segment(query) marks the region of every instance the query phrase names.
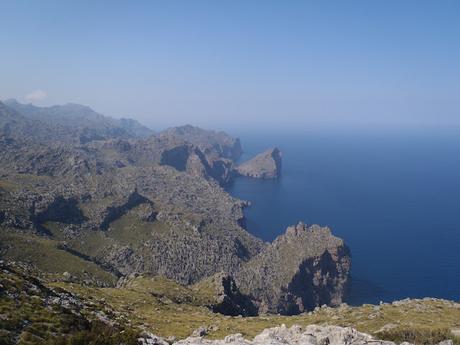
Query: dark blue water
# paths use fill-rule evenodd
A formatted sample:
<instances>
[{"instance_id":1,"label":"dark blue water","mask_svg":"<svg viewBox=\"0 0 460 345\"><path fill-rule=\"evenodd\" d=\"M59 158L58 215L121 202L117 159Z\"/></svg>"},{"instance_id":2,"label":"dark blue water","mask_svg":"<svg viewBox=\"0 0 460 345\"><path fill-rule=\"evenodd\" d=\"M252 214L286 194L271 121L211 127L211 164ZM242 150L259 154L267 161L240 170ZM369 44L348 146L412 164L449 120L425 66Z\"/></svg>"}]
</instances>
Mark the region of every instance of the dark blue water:
<instances>
[{"instance_id":1,"label":"dark blue water","mask_svg":"<svg viewBox=\"0 0 460 345\"><path fill-rule=\"evenodd\" d=\"M390 301L407 297L416 298L429 296L456 300L460 300L460 136L455 131L439 130L434 133L427 131L386 132L364 133L313 132L301 134L239 133L245 150L246 158L268 147L277 146L283 151L283 168L281 180L267 181L239 177L228 190L232 195L252 202L252 206L246 209L248 231L270 242L287 227L300 221L329 226L335 234L343 238L351 249L353 261L351 295L348 303L357 304Z\"/></svg>"}]
</instances>

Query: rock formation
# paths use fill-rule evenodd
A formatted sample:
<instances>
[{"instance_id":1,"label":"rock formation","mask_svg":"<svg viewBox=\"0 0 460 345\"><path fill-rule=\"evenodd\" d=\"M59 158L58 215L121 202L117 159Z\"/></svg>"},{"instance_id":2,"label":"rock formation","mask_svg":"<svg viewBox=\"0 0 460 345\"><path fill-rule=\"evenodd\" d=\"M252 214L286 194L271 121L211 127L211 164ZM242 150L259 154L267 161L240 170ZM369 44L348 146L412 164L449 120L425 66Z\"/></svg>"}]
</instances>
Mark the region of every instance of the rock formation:
<instances>
[{"instance_id":1,"label":"rock formation","mask_svg":"<svg viewBox=\"0 0 460 345\"><path fill-rule=\"evenodd\" d=\"M26 259L44 269L50 269L48 263L65 252L71 262L75 256L93 268L92 273L77 271L71 274L99 286L107 286L120 277L135 274L160 275L183 284L195 284L220 272L227 274L220 278L222 301L215 308L232 313L253 314L254 310L285 313L297 313L324 303L337 304L342 300L349 263L349 258L342 241L335 238L326 230L295 227L270 245L250 234L244 228L243 201L231 197L217 182L226 183L230 178L234 160L242 153L239 141L221 132L217 133L188 126L171 129L148 138L138 138L120 129L119 124L85 107L74 105L45 108L15 104L16 111L0 102L0 253L5 259ZM267 177L279 173L279 150L275 149L253 161L258 173L253 176ZM15 241L23 241L25 237L35 249L27 255L16 249ZM81 118L90 119L88 127L79 126ZM87 133L92 133L91 140L80 140ZM266 166L276 167L270 172ZM73 271L70 264L65 271Z\"/></svg>"},{"instance_id":2,"label":"rock formation","mask_svg":"<svg viewBox=\"0 0 460 345\"><path fill-rule=\"evenodd\" d=\"M217 132L203 129L189 125L177 127L171 128L160 133L160 137L172 138L192 144L196 146L206 155L208 155L235 160L239 159L242 153L242 147L239 139L233 138L224 132Z\"/></svg>"},{"instance_id":3,"label":"rock formation","mask_svg":"<svg viewBox=\"0 0 460 345\"><path fill-rule=\"evenodd\" d=\"M281 153L278 148L274 148L265 151L262 153L236 167L235 168L235 172L240 175L249 177L267 179L278 178L281 173Z\"/></svg>"},{"instance_id":4,"label":"rock formation","mask_svg":"<svg viewBox=\"0 0 460 345\"><path fill-rule=\"evenodd\" d=\"M342 240L332 235L329 229L314 225L309 227L302 223L295 226L288 227L285 233L277 238L256 256L242 266L241 270L236 273L235 279L242 292L249 295L259 308L259 312L266 312L286 314L297 314L314 308L319 305L340 305L346 292L351 259L348 250Z\"/></svg>"},{"instance_id":5,"label":"rock formation","mask_svg":"<svg viewBox=\"0 0 460 345\"><path fill-rule=\"evenodd\" d=\"M376 345L396 345L396 343L389 341L379 340L367 334L359 332L351 327L328 326L312 325L304 327L296 325L288 328L284 325L277 327L266 329L258 335L252 340L245 339L242 334L236 334L230 335L221 340L208 340L201 337L190 337L175 343L177 345L274 345L320 345L324 344L333 345L367 345L371 344ZM438 345L453 345L453 341L447 340L439 343ZM409 343L404 343L404 345L412 345ZM148 345L148 342L143 343ZM158 344L163 344L159 341Z\"/></svg>"}]
</instances>

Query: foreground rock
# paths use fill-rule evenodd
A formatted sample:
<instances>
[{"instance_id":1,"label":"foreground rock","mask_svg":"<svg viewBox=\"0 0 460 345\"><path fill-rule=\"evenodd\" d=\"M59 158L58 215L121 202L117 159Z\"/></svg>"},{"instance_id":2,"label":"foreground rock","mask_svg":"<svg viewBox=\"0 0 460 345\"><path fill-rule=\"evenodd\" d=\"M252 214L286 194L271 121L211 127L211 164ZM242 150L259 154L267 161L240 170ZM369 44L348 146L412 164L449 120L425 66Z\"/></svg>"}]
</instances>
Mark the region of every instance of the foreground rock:
<instances>
[{"instance_id":1,"label":"foreground rock","mask_svg":"<svg viewBox=\"0 0 460 345\"><path fill-rule=\"evenodd\" d=\"M266 329L251 341L246 339L240 334L235 334L227 336L224 340L208 340L201 337L190 337L184 340L174 343L178 345L224 345L228 344L235 345L331 345L366 345L370 344L379 345L397 345L390 341L378 340L367 334L358 332L357 330L348 327L311 325L304 327L295 325L290 328L283 326ZM450 341L442 341L439 345L449 345L454 344ZM403 344L410 345L408 342Z\"/></svg>"},{"instance_id":2,"label":"foreground rock","mask_svg":"<svg viewBox=\"0 0 460 345\"><path fill-rule=\"evenodd\" d=\"M248 294L259 307L259 312L268 312L286 314L295 314L313 309L320 305L341 305L346 292L351 261L349 251L342 240L332 235L329 229L314 225L309 227L302 223L295 226L288 227L285 234L280 236L260 253L251 260L243 265L241 270L236 273L236 281L242 292Z\"/></svg>"},{"instance_id":3,"label":"foreground rock","mask_svg":"<svg viewBox=\"0 0 460 345\"><path fill-rule=\"evenodd\" d=\"M277 148L266 150L266 151L256 156L250 160L241 164L235 168L235 172L240 175L250 177L256 178L269 179L278 178L281 173L281 151Z\"/></svg>"},{"instance_id":4,"label":"foreground rock","mask_svg":"<svg viewBox=\"0 0 460 345\"><path fill-rule=\"evenodd\" d=\"M4 344L26 343L17 339L35 339L30 344L105 344L109 345L132 344L138 339L141 344L165 344L164 338L170 345L180 339L185 339L193 334L213 339L226 339L231 342L235 337L228 334L244 334L245 339L252 339L261 333L269 336L256 338L263 342L267 339L282 340L289 344L308 328L289 333L279 324L324 325L356 328L379 339L401 343L405 341L416 344L436 344L451 339L458 345L458 321L460 317L460 304L452 301L429 298L421 300L408 300L357 307L348 306L344 304L337 308L321 307L312 312L296 316L265 315L258 317L230 317L215 313L204 307L216 299L210 297L214 290L210 284L196 291L160 277L136 277L125 279L117 289L100 288L69 282L47 283L33 267L4 262L0 261L0 338ZM329 327L322 327L323 331L311 331L315 336L318 344L323 344L318 337L332 343L334 334ZM189 339L192 342L202 342L200 338Z\"/></svg>"}]
</instances>

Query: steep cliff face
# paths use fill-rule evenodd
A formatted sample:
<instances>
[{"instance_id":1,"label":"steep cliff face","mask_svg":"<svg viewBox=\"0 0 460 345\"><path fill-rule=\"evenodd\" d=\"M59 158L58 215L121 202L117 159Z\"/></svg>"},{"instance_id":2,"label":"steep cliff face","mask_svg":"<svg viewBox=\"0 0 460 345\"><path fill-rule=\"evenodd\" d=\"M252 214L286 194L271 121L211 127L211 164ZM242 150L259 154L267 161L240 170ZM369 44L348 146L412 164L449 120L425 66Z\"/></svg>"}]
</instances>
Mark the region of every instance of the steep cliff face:
<instances>
[{"instance_id":1,"label":"steep cliff face","mask_svg":"<svg viewBox=\"0 0 460 345\"><path fill-rule=\"evenodd\" d=\"M281 173L281 153L278 148L274 148L265 151L246 162L243 163L235 168L235 172L240 175L245 176L256 178L270 179L279 177Z\"/></svg>"},{"instance_id":2,"label":"steep cliff face","mask_svg":"<svg viewBox=\"0 0 460 345\"><path fill-rule=\"evenodd\" d=\"M314 225L309 227L304 224L300 223L295 226L288 227L285 234L280 236L260 253L242 266L241 270L236 273L235 279L242 292L250 296L259 308L259 312L268 312L286 314L296 314L307 310L311 310L320 305L340 305L346 292L351 260L348 249L342 240L332 235L329 229Z\"/></svg>"}]
</instances>

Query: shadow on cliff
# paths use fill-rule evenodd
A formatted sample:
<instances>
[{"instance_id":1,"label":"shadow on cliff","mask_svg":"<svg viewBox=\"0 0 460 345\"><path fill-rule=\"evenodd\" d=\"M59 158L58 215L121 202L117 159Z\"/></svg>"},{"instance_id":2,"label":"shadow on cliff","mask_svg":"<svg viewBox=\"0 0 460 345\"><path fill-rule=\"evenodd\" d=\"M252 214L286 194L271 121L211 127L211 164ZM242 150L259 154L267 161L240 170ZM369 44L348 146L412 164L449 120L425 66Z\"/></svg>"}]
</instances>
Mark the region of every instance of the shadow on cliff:
<instances>
[{"instance_id":1,"label":"shadow on cliff","mask_svg":"<svg viewBox=\"0 0 460 345\"><path fill-rule=\"evenodd\" d=\"M298 271L289 284L286 290L285 300L278 305L279 312L286 315L296 315L322 305L336 305L341 303L339 296L348 294L349 286L349 282L343 279L343 274L339 269L340 262L335 261L330 252L327 249L320 257L312 258L304 261L299 267ZM350 256L348 247L344 246L339 249L338 257Z\"/></svg>"}]
</instances>

